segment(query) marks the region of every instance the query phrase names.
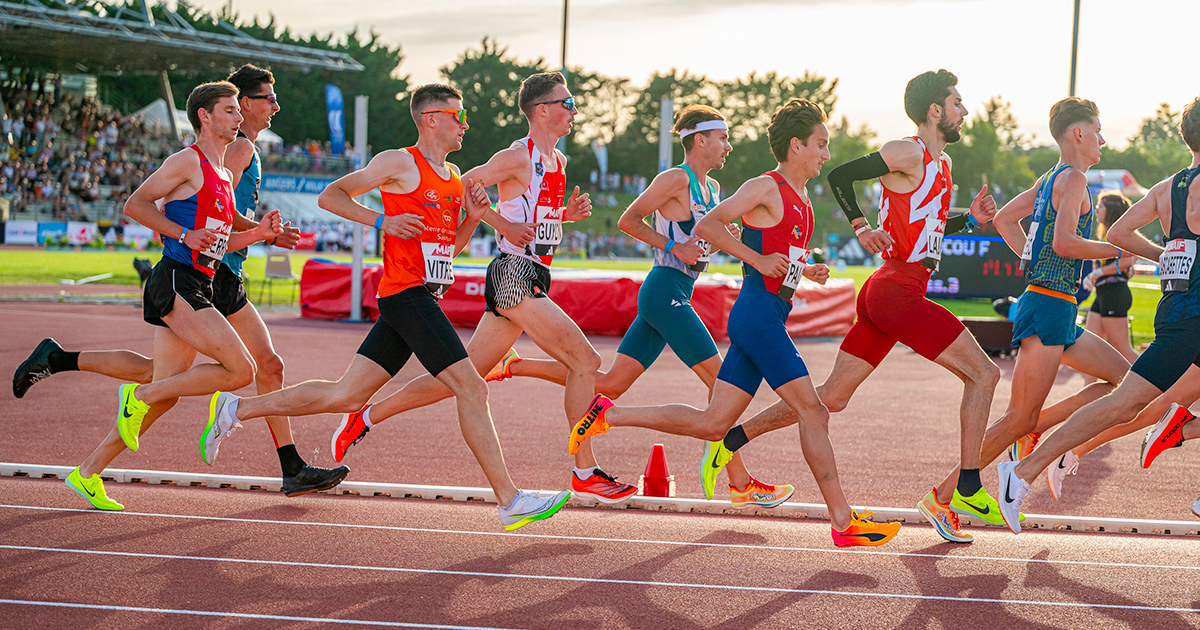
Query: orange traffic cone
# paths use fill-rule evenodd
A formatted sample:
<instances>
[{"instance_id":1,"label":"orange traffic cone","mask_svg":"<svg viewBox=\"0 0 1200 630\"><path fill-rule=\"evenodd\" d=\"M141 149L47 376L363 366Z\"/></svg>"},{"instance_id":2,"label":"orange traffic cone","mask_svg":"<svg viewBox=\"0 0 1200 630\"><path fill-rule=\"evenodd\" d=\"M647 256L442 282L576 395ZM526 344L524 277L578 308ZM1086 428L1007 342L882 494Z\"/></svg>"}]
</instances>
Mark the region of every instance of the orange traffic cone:
<instances>
[{"instance_id":1,"label":"orange traffic cone","mask_svg":"<svg viewBox=\"0 0 1200 630\"><path fill-rule=\"evenodd\" d=\"M654 444L651 455L639 485L642 487L643 496L668 497L674 496L674 478L669 472L663 444Z\"/></svg>"}]
</instances>

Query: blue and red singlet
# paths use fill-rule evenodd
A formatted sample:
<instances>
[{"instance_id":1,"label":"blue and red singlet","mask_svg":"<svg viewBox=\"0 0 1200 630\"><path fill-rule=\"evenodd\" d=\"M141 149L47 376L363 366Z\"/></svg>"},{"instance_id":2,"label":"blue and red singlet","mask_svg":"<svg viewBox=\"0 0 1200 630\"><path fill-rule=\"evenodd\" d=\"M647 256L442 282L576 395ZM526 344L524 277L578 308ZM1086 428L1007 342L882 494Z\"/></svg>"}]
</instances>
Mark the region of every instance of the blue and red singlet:
<instances>
[{"instance_id":1,"label":"blue and red singlet","mask_svg":"<svg viewBox=\"0 0 1200 630\"><path fill-rule=\"evenodd\" d=\"M204 251L193 250L177 239L164 238L164 255L176 261L190 266L209 277L213 276L225 255L236 209L232 184L218 173L197 145L190 146L199 156L204 179L201 189L190 197L167 202L164 207L164 213L167 218L189 230L210 229L218 234L217 242Z\"/></svg>"}]
</instances>

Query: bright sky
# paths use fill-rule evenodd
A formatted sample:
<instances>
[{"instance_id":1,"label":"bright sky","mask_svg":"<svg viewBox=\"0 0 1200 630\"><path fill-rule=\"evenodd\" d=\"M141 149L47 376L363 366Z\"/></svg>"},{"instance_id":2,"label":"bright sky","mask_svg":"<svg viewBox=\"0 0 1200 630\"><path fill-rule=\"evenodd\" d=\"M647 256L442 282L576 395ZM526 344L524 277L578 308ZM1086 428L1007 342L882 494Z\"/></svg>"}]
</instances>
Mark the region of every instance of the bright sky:
<instances>
[{"instance_id":1,"label":"bright sky","mask_svg":"<svg viewBox=\"0 0 1200 630\"><path fill-rule=\"evenodd\" d=\"M643 85L653 71L678 68L724 80L772 71L797 77L806 70L840 80L834 117L846 116L854 126L866 123L885 139L910 134L914 127L903 114L903 89L910 78L928 69L948 68L960 78L959 88L973 114L994 94L1010 101L1023 131L1048 144L1047 117L1052 103L1068 94L1073 1L1069 0L570 0L568 63ZM274 16L298 33L344 34L353 27L376 30L389 45L400 44L406 57L400 71L418 83L439 80L438 70L485 36L494 37L520 59L544 58L554 67L560 59L562 4L559 0L455 0L451 2L342 0L230 0L242 18ZM1162 101L1177 111L1199 94L1190 60L1196 59L1195 19L1200 12L1194 0L1082 0L1076 95L1098 102L1105 138L1120 148ZM227 3L220 0L199 0L197 4L214 10Z\"/></svg>"}]
</instances>

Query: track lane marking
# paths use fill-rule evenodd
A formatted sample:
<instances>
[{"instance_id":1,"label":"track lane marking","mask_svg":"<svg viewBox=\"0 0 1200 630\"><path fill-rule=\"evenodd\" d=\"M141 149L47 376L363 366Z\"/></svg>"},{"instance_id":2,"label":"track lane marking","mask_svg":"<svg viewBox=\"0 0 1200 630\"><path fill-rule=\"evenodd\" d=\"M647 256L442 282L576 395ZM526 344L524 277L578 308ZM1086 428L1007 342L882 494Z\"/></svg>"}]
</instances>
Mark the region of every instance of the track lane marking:
<instances>
[{"instance_id":1,"label":"track lane marking","mask_svg":"<svg viewBox=\"0 0 1200 630\"><path fill-rule=\"evenodd\" d=\"M836 549L683 541L652 540L503 532L491 532L378 525L261 519L120 511L109 512L92 509L12 505L0 504L0 509L38 510L81 513L116 517L129 516L274 525L309 526L438 534L485 536L511 538L515 537L548 540L580 541L722 548L761 551L787 551L903 557L1024 563L1038 563L1054 565L1092 566L1110 568L1155 569L1200 571L1200 566L1158 565L1091 561L958 555L946 555L906 552L890 552L871 549Z\"/></svg>"},{"instance_id":2,"label":"track lane marking","mask_svg":"<svg viewBox=\"0 0 1200 630\"><path fill-rule=\"evenodd\" d=\"M213 557L39 547L12 545L0 545L0 549L41 552L178 561L182 560L282 567L350 570L482 578L520 579L555 582L700 589L718 591L734 591L820 595L837 595L853 597L963 602L968 603L996 603L1073 608L1096 608L1145 611L1195 613L1200 611L1190 608L1139 606L1083 602L1064 602L944 596L793 588L637 580L627 580L604 578L467 571L394 567L237 558L219 558Z\"/></svg>"}]
</instances>

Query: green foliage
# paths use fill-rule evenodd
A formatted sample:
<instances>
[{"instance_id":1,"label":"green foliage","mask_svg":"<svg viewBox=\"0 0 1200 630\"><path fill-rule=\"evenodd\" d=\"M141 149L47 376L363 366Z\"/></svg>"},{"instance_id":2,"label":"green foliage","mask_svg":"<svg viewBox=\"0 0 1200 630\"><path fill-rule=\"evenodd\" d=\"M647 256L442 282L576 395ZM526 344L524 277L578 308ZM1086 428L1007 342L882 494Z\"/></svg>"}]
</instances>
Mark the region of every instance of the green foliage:
<instances>
[{"instance_id":1,"label":"green foliage","mask_svg":"<svg viewBox=\"0 0 1200 630\"><path fill-rule=\"evenodd\" d=\"M1011 111L1011 104L997 96L990 99L985 105L983 116L975 118L964 127L961 141L946 147L946 153L953 159L953 178L958 188L958 206L968 206L973 195L978 192L986 175L989 186L999 186L1004 198L1010 198L1029 187L1036 178L1029 165L1030 157L1023 147L1029 141L1017 132L1017 122Z\"/></svg>"},{"instance_id":2,"label":"green foliage","mask_svg":"<svg viewBox=\"0 0 1200 630\"><path fill-rule=\"evenodd\" d=\"M1163 179L1188 166L1191 160L1191 153L1182 138L1179 127L1181 113L1171 111L1168 103L1162 103L1153 116L1144 119L1138 132L1129 139L1129 145L1124 151L1106 148L1098 168L1127 169L1142 186L1149 188Z\"/></svg>"}]
</instances>

